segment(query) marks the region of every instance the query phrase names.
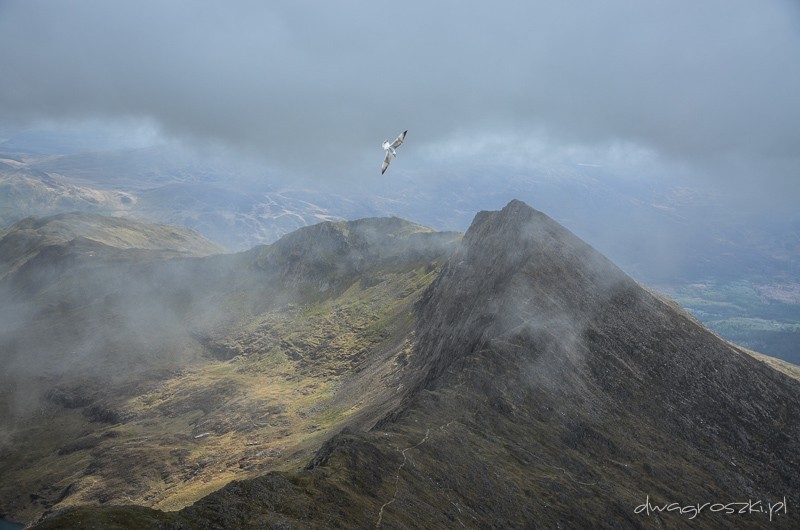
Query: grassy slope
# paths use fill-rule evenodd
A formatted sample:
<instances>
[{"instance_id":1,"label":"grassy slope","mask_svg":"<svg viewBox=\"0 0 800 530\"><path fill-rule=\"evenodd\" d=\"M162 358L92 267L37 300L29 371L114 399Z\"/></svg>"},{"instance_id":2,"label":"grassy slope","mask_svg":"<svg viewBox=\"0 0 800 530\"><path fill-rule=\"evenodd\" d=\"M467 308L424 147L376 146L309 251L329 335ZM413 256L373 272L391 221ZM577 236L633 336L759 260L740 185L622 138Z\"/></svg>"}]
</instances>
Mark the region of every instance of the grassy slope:
<instances>
[{"instance_id":1,"label":"grassy slope","mask_svg":"<svg viewBox=\"0 0 800 530\"><path fill-rule=\"evenodd\" d=\"M320 443L347 424L370 424L391 405L394 373L403 367L410 352L409 335L414 326L411 306L436 274L427 265L412 265L371 276L370 287L357 281L332 298L271 310L243 321L207 345L231 360L205 360L157 382L128 392L128 397L113 404L121 423L95 423L84 413L46 403L39 418L18 427L8 442L27 448L23 458L0 458L0 498L4 499L3 509L18 519L33 520L43 512L81 503L133 503L169 510L178 509L234 480L263 474L265 470L294 468L306 463ZM352 375L359 373L358 388L350 388Z\"/></svg>"},{"instance_id":2,"label":"grassy slope","mask_svg":"<svg viewBox=\"0 0 800 530\"><path fill-rule=\"evenodd\" d=\"M769 356L753 351L742 348L738 348L757 359L796 380L800 381L800 366Z\"/></svg>"}]
</instances>

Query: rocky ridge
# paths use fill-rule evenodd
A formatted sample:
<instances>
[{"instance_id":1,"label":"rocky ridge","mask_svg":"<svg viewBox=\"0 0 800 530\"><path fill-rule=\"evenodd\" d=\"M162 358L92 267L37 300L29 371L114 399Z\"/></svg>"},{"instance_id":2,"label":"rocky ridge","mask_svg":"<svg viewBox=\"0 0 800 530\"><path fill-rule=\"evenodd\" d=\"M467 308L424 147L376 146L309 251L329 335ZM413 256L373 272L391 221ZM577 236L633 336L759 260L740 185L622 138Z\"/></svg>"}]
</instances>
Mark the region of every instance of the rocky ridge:
<instances>
[{"instance_id":1,"label":"rocky ridge","mask_svg":"<svg viewBox=\"0 0 800 530\"><path fill-rule=\"evenodd\" d=\"M150 511L134 507L78 508L44 521L40 528L82 527L104 521L130 528L156 524L163 528L496 527L657 527L685 525L692 512L641 510L643 503L684 507L705 503L753 503L763 508L790 507L782 512L700 513L690 523L698 528L795 526L800 474L800 383L712 334L674 304L643 287L557 223L516 200L500 211L479 213L461 243L415 304L412 349L393 375L396 403L379 421L347 428L327 441L302 469L272 472L251 480L235 481L179 512Z\"/></svg>"}]
</instances>

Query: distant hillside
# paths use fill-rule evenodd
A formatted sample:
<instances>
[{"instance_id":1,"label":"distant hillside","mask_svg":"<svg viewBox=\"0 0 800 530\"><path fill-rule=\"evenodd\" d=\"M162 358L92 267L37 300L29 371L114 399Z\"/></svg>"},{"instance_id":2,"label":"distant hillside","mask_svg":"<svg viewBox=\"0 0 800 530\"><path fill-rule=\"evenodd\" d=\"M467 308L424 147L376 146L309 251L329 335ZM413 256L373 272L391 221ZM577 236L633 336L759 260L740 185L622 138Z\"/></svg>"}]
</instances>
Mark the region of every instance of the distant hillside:
<instances>
[{"instance_id":1,"label":"distant hillside","mask_svg":"<svg viewBox=\"0 0 800 530\"><path fill-rule=\"evenodd\" d=\"M172 367L140 377L95 373L88 379L53 372L42 382L40 420L15 421L7 442L17 456L0 461L0 472L11 480L1 492L1 511L32 520L46 513L38 528L243 528L678 527L796 527L800 487L800 382L717 337L673 303L645 289L583 241L545 215L515 200L499 212L479 212L463 238L392 218L320 224L289 234L274 244L236 255L115 263L129 271L112 292L97 292L96 301L113 295L103 312L89 318L92 299L37 317L52 324L55 318L74 318L71 329L91 330L97 317L135 327L127 308L132 301L184 331L169 351L180 346L196 354L174 359ZM652 506L752 502L774 513L722 513L709 507L690 520L691 512L644 510ZM111 342L145 363L163 359L168 352L146 354L146 344ZM10 416L17 391L12 381L1 402ZM67 266L77 280L84 269Z\"/></svg>"},{"instance_id":2,"label":"distant hillside","mask_svg":"<svg viewBox=\"0 0 800 530\"><path fill-rule=\"evenodd\" d=\"M73 212L42 218L27 218L0 232L0 278L18 269L29 261L47 250L85 240L89 244L103 245L116 249L141 249L186 256L198 256L222 253L226 250L193 231L172 226L138 222L126 219L79 212Z\"/></svg>"},{"instance_id":3,"label":"distant hillside","mask_svg":"<svg viewBox=\"0 0 800 530\"><path fill-rule=\"evenodd\" d=\"M75 211L97 212L107 214L121 214L130 213L134 206L135 198L129 193L117 190L105 189L72 183L60 175L47 173L30 167L27 163L6 158L0 154L0 227L6 227L23 218L34 215L39 216Z\"/></svg>"}]
</instances>

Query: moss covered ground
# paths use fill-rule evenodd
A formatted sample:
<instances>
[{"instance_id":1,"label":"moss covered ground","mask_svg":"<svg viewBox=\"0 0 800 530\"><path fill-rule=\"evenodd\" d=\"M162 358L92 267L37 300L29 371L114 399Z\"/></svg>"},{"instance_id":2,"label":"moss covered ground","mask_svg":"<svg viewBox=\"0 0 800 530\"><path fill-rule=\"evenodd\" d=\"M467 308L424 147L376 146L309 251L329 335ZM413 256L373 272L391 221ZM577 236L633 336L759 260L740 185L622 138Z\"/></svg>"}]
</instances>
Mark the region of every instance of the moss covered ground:
<instances>
[{"instance_id":1,"label":"moss covered ground","mask_svg":"<svg viewBox=\"0 0 800 530\"><path fill-rule=\"evenodd\" d=\"M163 370L148 383L122 389L104 388L96 381L86 381L84 388L64 388L62 400L43 399L40 412L15 426L5 446L17 448L0 456L0 493L5 511L22 520L33 521L44 513L70 506L131 503L169 511L181 508L236 479L252 478L272 470L292 470L305 464L324 440L347 425L372 421L381 410L365 410L392 401L392 372L403 368L411 351L409 335L414 326L412 306L436 274L429 264L414 264L368 275L369 281L354 280L333 291L243 317L203 342L208 354L191 363ZM98 403L113 411L109 422L87 412Z\"/></svg>"}]
</instances>

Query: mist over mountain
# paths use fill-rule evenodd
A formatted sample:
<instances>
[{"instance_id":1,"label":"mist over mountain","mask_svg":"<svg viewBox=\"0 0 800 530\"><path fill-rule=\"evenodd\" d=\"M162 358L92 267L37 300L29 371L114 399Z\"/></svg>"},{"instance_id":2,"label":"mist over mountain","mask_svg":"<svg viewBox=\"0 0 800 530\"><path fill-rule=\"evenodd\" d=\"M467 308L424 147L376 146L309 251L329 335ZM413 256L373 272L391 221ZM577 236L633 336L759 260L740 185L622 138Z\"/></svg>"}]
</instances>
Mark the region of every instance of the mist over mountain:
<instances>
[{"instance_id":1,"label":"mist over mountain","mask_svg":"<svg viewBox=\"0 0 800 530\"><path fill-rule=\"evenodd\" d=\"M320 180L289 178L255 161L216 150L200 151L174 145L92 151L76 149L37 154L31 151L45 140L38 138L26 142L21 139L17 150L7 149L0 164L0 185L7 193L0 194L0 219L10 224L29 215L43 215L80 210L167 223L195 230L234 252L273 242L286 233L318 222L392 215L412 219L440 230L466 230L476 210L502 206L515 197L536 204L619 264L627 273L670 294L707 325L730 340L793 362L800 362L800 278L797 248L800 242L797 213L735 207L719 198L713 190L646 172L627 174L619 167L579 163L580 158L557 158L516 166L512 156L480 164L444 165L432 177L414 172L393 173L390 178L328 183Z\"/></svg>"},{"instance_id":2,"label":"mist over mountain","mask_svg":"<svg viewBox=\"0 0 800 530\"><path fill-rule=\"evenodd\" d=\"M245 253L205 256L219 248L196 234L176 228L84 214L22 220L4 233L0 245L14 265L23 246L28 249L25 262L8 268L0 283L0 300L4 315L0 336L3 366L0 396L2 462L1 511L29 521L58 505L105 502L128 497L149 506L180 507L238 477L255 476L267 466L290 466L334 427L372 415L394 399L377 379L393 372L391 359L407 349L408 305L429 280L438 257L445 256L458 234L438 232L400 219L377 219L306 227L269 246L257 247ZM348 376L356 369L363 374L356 389L347 389ZM369 380L375 388L368 400L363 393Z\"/></svg>"},{"instance_id":3,"label":"mist over mountain","mask_svg":"<svg viewBox=\"0 0 800 530\"><path fill-rule=\"evenodd\" d=\"M13 433L14 417L18 412L24 416L39 407L38 399L55 378L66 376L74 378L119 377L156 371L194 353L183 347L185 339L181 316L190 300L189 289L175 282L168 265L172 259L186 259L220 253L223 249L194 232L181 228L84 213L72 213L43 218L26 218L0 233L0 308L5 391L11 391L11 401L4 401L2 420L5 428L3 442ZM202 293L202 286L193 286L191 292Z\"/></svg>"},{"instance_id":4,"label":"mist over mountain","mask_svg":"<svg viewBox=\"0 0 800 530\"><path fill-rule=\"evenodd\" d=\"M478 213L463 238L395 218L320 223L289 234L273 244L232 255L186 256L190 248L126 249L75 238L27 262L29 269L59 267L57 279L36 282L33 302L46 301L55 288L60 300L78 300L3 331L3 351L25 352L37 327L66 323L60 341L79 340L107 328L108 345L85 353L87 370L53 369L47 375L15 381L15 370L5 372L2 399L5 436L1 511L17 519L40 520L40 528L104 526L184 528L281 527L641 526L686 524L690 513L641 513L641 504L761 502L773 508L773 521L764 513L733 514L704 511L691 521L699 527L792 525L796 522L800 385L785 366L780 370L710 332L677 305L641 285L561 225L517 200L500 211ZM62 358L70 348L35 344L34 348ZM122 359L135 359L139 370L113 370ZM154 337L161 350L130 339L137 335ZM22 266L6 277L16 287L25 273ZM111 219L108 232L135 225ZM42 227L66 221L55 218L36 222ZM100 274L114 275L114 281L90 281ZM21 407L20 395L37 407ZM193 252L209 247L196 240Z\"/></svg>"},{"instance_id":5,"label":"mist over mountain","mask_svg":"<svg viewBox=\"0 0 800 530\"><path fill-rule=\"evenodd\" d=\"M789 0L538 2L486 3L352 0L334 3L87 0L68 4L35 0L1 0L0 10L0 354L0 530L11 520L49 528L544 528L798 527L798 384L800 369L800 4ZM384 175L381 145L403 131L404 144Z\"/></svg>"}]
</instances>

